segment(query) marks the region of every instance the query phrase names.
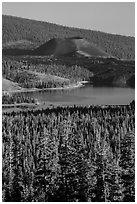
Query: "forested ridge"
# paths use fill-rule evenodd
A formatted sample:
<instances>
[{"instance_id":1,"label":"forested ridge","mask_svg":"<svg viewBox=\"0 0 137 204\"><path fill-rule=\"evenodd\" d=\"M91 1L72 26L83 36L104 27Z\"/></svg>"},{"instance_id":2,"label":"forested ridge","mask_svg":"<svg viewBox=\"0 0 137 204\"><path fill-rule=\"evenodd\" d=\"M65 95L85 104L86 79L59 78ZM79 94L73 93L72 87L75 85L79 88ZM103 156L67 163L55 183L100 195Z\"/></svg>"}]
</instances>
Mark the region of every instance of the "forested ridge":
<instances>
[{"instance_id":1,"label":"forested ridge","mask_svg":"<svg viewBox=\"0 0 137 204\"><path fill-rule=\"evenodd\" d=\"M20 87L29 88L35 87L40 88L48 88L63 87L70 84L85 80L90 82L96 85L108 85L113 86L111 85L119 84L128 86L135 87L135 66L134 61L126 61L108 58L94 58L90 59L82 57L81 58L71 57L54 58L37 56L25 56L21 57L19 56L15 57L11 56L7 58L4 55L2 62L2 71L3 77L14 82L19 83ZM61 77L68 79L67 81L58 81L51 79L51 80L46 78L46 75L51 75ZM37 72L45 74L45 80L41 79L36 75L36 71Z\"/></svg>"},{"instance_id":2,"label":"forested ridge","mask_svg":"<svg viewBox=\"0 0 137 204\"><path fill-rule=\"evenodd\" d=\"M41 64L39 60L38 59L38 63L30 63L23 60L21 61L17 61L12 59L6 58L3 57L2 64L2 71L3 77L14 82L18 83L21 87L28 88L37 88L41 89L48 88L54 88L67 86L73 83L73 84L78 82L79 81L84 80L88 80L92 75L93 77L93 73L88 70L83 68L83 67L75 65L71 66L62 65L56 66L58 65L53 63L51 64ZM62 78L66 79L68 80L60 80L60 81L53 78L50 79L50 75L55 75ZM44 74L42 79L37 76L36 73L38 74L42 73Z\"/></svg>"},{"instance_id":3,"label":"forested ridge","mask_svg":"<svg viewBox=\"0 0 137 204\"><path fill-rule=\"evenodd\" d=\"M41 202L60 201L73 202L82 202L86 201L95 202L135 202L135 151L134 147L135 131L135 104L133 101L130 105L118 106L105 106L107 107L93 106L85 107L81 106L49 108L40 110L33 110L7 113L3 113L2 121L3 143L2 151L3 157L3 201L8 202L26 202L30 201Z\"/></svg>"},{"instance_id":4,"label":"forested ridge","mask_svg":"<svg viewBox=\"0 0 137 204\"><path fill-rule=\"evenodd\" d=\"M73 28L68 27L54 24L50 23L32 20L16 17L3 15L2 18L2 41L3 47L12 46L18 45L20 48L23 47L32 48L37 47L42 44L53 38L79 37L85 38L86 39L90 42L103 50L112 56L124 59L134 59L135 57L135 38L133 37L128 37L119 35L115 35L102 32L83 29Z\"/></svg>"}]
</instances>

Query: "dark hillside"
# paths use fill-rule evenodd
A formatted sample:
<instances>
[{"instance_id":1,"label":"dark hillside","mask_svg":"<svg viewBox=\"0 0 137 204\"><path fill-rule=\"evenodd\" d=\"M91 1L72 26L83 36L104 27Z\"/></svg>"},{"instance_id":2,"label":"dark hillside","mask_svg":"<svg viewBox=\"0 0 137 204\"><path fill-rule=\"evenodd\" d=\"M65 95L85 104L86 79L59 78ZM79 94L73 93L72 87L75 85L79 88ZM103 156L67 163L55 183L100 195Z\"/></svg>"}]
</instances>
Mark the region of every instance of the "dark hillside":
<instances>
[{"instance_id":1,"label":"dark hillside","mask_svg":"<svg viewBox=\"0 0 137 204\"><path fill-rule=\"evenodd\" d=\"M99 57L109 57L109 55L105 52L86 40L85 39L76 37L77 38L64 38L52 39L42 45L36 49L34 50L33 54L40 55L56 55L54 56L71 55L69 54L78 55L94 57L96 56Z\"/></svg>"},{"instance_id":2,"label":"dark hillside","mask_svg":"<svg viewBox=\"0 0 137 204\"><path fill-rule=\"evenodd\" d=\"M72 28L58 25L50 23L44 22L15 17L3 15L2 18L2 41L3 47L9 46L10 42L12 45L18 41L25 40L25 42L28 42L28 46L27 49L34 48L35 46L35 48L39 46L53 38L65 38L79 36L78 38L84 38L93 44L100 49L101 49L106 52L110 55L120 58L127 59L134 59L135 57L135 38L133 37L129 37L118 35L114 35L101 32L97 31L94 31L83 29ZM23 42L20 46L24 48Z\"/></svg>"}]
</instances>

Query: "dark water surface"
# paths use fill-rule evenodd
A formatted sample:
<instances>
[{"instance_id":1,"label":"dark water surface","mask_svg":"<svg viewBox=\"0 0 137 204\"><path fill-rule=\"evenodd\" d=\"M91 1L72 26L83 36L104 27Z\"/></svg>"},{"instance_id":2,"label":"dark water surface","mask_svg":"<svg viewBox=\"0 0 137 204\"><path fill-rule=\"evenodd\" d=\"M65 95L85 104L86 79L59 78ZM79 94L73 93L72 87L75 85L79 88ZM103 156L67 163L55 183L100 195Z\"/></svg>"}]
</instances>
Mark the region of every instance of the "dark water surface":
<instances>
[{"instance_id":1,"label":"dark water surface","mask_svg":"<svg viewBox=\"0 0 137 204\"><path fill-rule=\"evenodd\" d=\"M64 104L70 105L75 104L88 105L92 104L96 105L109 104L129 104L134 98L135 100L135 89L124 87L92 87L94 86L87 84L89 85L84 86L84 87L72 89L62 90L58 90L35 92L27 93L23 93L23 95L31 97L33 97L39 101L42 102L47 102L56 103L62 105L66 105Z\"/></svg>"}]
</instances>

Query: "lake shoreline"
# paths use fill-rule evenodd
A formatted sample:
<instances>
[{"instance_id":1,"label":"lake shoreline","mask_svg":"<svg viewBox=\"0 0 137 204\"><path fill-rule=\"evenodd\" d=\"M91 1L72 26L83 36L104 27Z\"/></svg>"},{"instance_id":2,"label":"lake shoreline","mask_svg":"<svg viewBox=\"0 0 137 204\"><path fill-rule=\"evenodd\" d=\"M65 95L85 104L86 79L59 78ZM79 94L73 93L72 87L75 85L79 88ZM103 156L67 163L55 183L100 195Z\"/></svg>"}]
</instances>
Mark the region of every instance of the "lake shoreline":
<instances>
[{"instance_id":1,"label":"lake shoreline","mask_svg":"<svg viewBox=\"0 0 137 204\"><path fill-rule=\"evenodd\" d=\"M6 91L2 90L3 94L4 92L7 93L20 93L18 92L22 93L26 92L25 93L41 91L45 91L52 90L50 91L55 90L64 90L78 88L85 86L83 85L89 83L89 81L79 81L79 82L72 84L71 84L67 86L62 87L48 88L39 89L37 88L30 88L32 89L28 88L22 88L18 90L10 90Z\"/></svg>"},{"instance_id":2,"label":"lake shoreline","mask_svg":"<svg viewBox=\"0 0 137 204\"><path fill-rule=\"evenodd\" d=\"M88 107L86 108L93 107L97 107L103 109L107 109L109 107L114 108L123 107L129 105L132 101L133 103L133 99L130 103L124 104L107 104L97 105L91 104L87 105L81 104L82 105L78 104L64 104L64 105L57 103L53 103L55 104L47 102L43 104L29 104L25 103L17 104L3 104L2 107L2 113L21 112L20 111L36 110L34 111L40 110L40 111L48 109L56 108L60 107L65 108L74 108L75 106L78 107Z\"/></svg>"}]
</instances>

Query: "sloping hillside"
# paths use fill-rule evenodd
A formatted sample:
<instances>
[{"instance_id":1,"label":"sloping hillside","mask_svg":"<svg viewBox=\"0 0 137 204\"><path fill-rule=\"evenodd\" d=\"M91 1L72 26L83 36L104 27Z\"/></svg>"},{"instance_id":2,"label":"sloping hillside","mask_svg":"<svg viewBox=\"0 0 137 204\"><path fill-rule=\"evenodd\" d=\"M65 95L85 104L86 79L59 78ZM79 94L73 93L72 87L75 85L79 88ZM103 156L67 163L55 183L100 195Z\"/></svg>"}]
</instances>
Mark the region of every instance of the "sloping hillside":
<instances>
[{"instance_id":1,"label":"sloping hillside","mask_svg":"<svg viewBox=\"0 0 137 204\"><path fill-rule=\"evenodd\" d=\"M19 83L16 83L4 78L2 78L2 91L8 91L6 92L11 91L17 91L23 89L17 84Z\"/></svg>"},{"instance_id":2,"label":"sloping hillside","mask_svg":"<svg viewBox=\"0 0 137 204\"><path fill-rule=\"evenodd\" d=\"M45 43L39 47L35 50L34 49L34 54L41 55L54 55L58 56L63 55L77 54L87 56L93 56L104 57L108 57L109 55L105 52L97 47L86 40L82 38L75 37L73 38L69 38L57 39L53 39Z\"/></svg>"},{"instance_id":3,"label":"sloping hillside","mask_svg":"<svg viewBox=\"0 0 137 204\"><path fill-rule=\"evenodd\" d=\"M3 47L9 46L9 43L13 44L21 40L25 40L25 42L29 42L27 45L27 49L30 49L30 44L32 47L32 43L33 44L35 48L50 40L54 38L68 38L78 36L87 40L93 44L100 49L106 52L110 55L120 58L127 59L134 59L135 55L135 38L133 37L127 37L119 35L114 35L101 32L97 31L94 31L83 29L72 28L58 25L50 23L44 22L15 17L3 15L2 18L2 41ZM25 46L20 44L20 47L24 47Z\"/></svg>"}]
</instances>

